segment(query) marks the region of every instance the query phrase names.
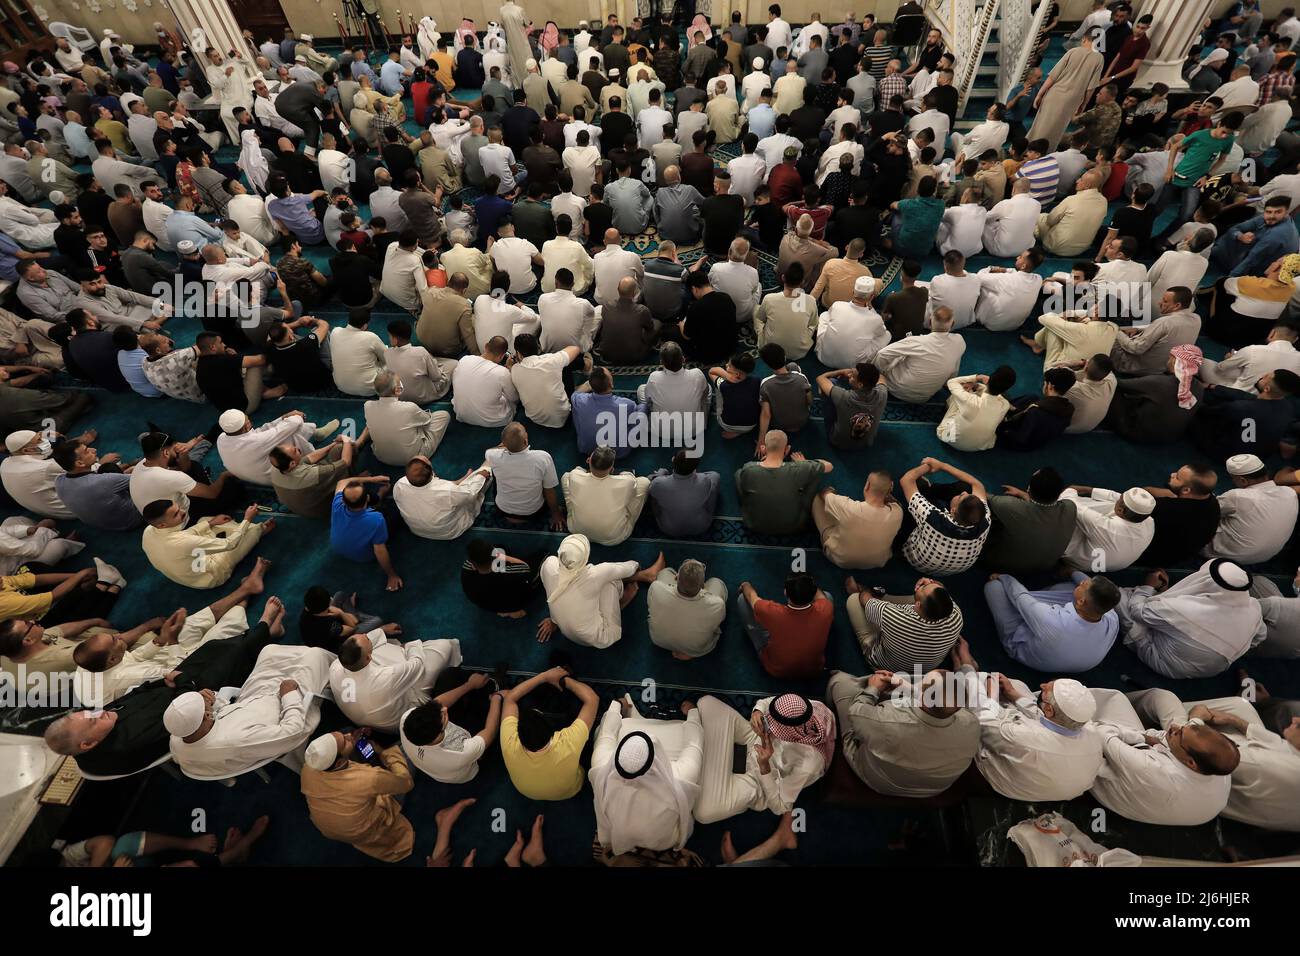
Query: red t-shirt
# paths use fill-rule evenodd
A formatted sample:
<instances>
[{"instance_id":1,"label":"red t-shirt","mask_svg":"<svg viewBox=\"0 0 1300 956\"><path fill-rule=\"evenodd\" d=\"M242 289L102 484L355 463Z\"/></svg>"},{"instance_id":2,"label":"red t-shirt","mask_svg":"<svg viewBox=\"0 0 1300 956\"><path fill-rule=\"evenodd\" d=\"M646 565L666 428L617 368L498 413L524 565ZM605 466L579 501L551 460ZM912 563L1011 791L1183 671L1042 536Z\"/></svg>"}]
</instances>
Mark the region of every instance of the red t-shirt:
<instances>
[{"instance_id":1,"label":"red t-shirt","mask_svg":"<svg viewBox=\"0 0 1300 956\"><path fill-rule=\"evenodd\" d=\"M774 677L789 679L815 678L825 666L825 650L833 618L833 604L822 595L808 608L794 609L785 604L770 600L759 600L754 606L755 620L770 633L770 640L760 653L760 659L767 673Z\"/></svg>"},{"instance_id":2,"label":"red t-shirt","mask_svg":"<svg viewBox=\"0 0 1300 956\"><path fill-rule=\"evenodd\" d=\"M1121 197L1129 168L1128 163L1116 162L1111 165L1110 176L1104 185L1102 191L1104 197L1109 201L1115 201Z\"/></svg>"},{"instance_id":3,"label":"red t-shirt","mask_svg":"<svg viewBox=\"0 0 1300 956\"><path fill-rule=\"evenodd\" d=\"M799 202L802 198L804 186L802 179L793 163L780 163L771 172L768 179L771 202L779 208L783 208L786 204Z\"/></svg>"}]
</instances>

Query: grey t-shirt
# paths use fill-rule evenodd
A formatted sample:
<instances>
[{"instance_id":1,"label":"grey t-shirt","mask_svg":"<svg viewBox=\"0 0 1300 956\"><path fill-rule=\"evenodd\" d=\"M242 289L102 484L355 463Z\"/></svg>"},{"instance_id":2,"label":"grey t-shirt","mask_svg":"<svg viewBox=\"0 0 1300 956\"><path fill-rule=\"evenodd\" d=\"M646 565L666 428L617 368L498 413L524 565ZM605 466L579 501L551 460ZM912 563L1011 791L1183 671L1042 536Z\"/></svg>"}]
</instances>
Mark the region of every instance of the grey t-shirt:
<instances>
[{"instance_id":1,"label":"grey t-shirt","mask_svg":"<svg viewBox=\"0 0 1300 956\"><path fill-rule=\"evenodd\" d=\"M771 375L762 380L760 387L760 402L769 404L771 414L770 427L789 432L798 432L806 424L810 414L809 401L811 385L807 377L803 375L796 363L787 363L785 375Z\"/></svg>"},{"instance_id":2,"label":"grey t-shirt","mask_svg":"<svg viewBox=\"0 0 1300 956\"><path fill-rule=\"evenodd\" d=\"M868 447L874 443L886 407L887 389L883 383L878 383L870 392L864 393L858 390L834 386L828 399L836 410L836 420L830 443L839 449L854 449ZM858 421L853 420L859 415L868 416Z\"/></svg>"}]
</instances>

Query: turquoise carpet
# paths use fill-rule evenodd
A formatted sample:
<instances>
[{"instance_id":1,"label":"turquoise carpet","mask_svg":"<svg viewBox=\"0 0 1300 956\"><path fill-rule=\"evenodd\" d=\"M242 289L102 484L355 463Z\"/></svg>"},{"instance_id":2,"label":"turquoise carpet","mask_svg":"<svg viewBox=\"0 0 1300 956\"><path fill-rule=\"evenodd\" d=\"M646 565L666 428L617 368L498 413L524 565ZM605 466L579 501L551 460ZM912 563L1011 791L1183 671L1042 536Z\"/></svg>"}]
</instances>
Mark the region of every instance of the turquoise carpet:
<instances>
[{"instance_id":1,"label":"turquoise carpet","mask_svg":"<svg viewBox=\"0 0 1300 956\"><path fill-rule=\"evenodd\" d=\"M825 680L800 684L774 681L764 673L737 622L728 618L718 650L695 663L677 662L648 640L644 593L625 611L623 639L605 651L578 647L561 638L540 646L533 635L546 607L535 606L526 621L510 622L480 611L463 600L456 577L467 540L486 537L515 553L553 551L562 536L537 525L505 528L489 503L474 528L460 541L438 544L401 531L389 545L406 589L387 595L380 571L331 556L326 524L286 514L256 552L273 560L267 591L283 598L290 611L287 642L294 643L302 593L311 585L357 590L363 607L404 625L406 639L459 638L469 667L490 669L501 660L522 675L545 668L553 647L571 653L578 676L592 680L608 700L653 681L661 705L714 692L740 706L785 689L821 696ZM884 467L896 475L930 455L972 471L994 492L1005 483L1023 487L1033 469L1050 463L1070 482L1120 489L1136 484L1162 484L1170 472L1199 456L1185 443L1139 448L1102 431L1060 439L1041 453L959 453L938 441L934 431L944 406L936 400L920 406L891 402L873 449L843 453L826 443L819 408L793 445L809 457L825 457L835 465L827 484L857 497L869 471ZM273 764L270 784L246 776L232 789L151 774L148 779L88 785L80 801L115 808L119 828L188 832L194 808L203 808L211 833L270 812L273 826L254 854L254 862L297 865L362 864L368 858L320 836L307 818L294 775ZM647 512L625 546L593 548L593 560L632 559L649 564L662 550L671 566L697 557L734 592L747 579L764 595L778 595L795 549L804 549L811 572L842 606L844 573L822 558L814 531L788 539L757 538L743 527L732 475L752 454L752 441L723 441L710 415L703 467L722 473L718 515L708 533L692 540L666 540ZM577 865L589 859L594 822L589 791L563 804L532 804L513 791L494 748L473 783L453 788L420 778L405 807L417 831L416 852L406 863L417 866L433 844L433 812L464 795L480 803L462 819L454 846L458 856L478 846L480 865L499 862L518 828L545 812L552 861ZM854 813L826 806L816 788L801 799L808 827L790 860L804 864L974 862L975 834L954 833L952 819L928 808ZM194 613L212 596L175 586L150 569L139 548L139 534L81 529L93 552L119 567L130 582L112 617L122 627L183 605ZM146 419L186 438L210 428L217 410L167 399L156 401L95 391L98 407L82 424L99 429L98 449L135 458ZM1005 671L1034 685L1052 676L1033 673L1003 655L981 595L984 574L970 572L946 580L966 616L966 636L982 668ZM969 329L962 373L984 372L1008 363L1018 374L1017 394L1038 390L1043 363L1011 334ZM1230 673L1210 680L1171 682L1152 673L1118 643L1102 665L1080 678L1097 686L1119 686L1122 674L1148 685L1171 686L1187 700L1226 695L1236 690ZM496 431L453 423L434 459L438 473L454 478L482 461L484 450L500 441ZM363 426L362 401L333 393L295 396L265 404L252 418L259 424L297 407L319 424L337 418ZM750 813L721 825L698 827L691 846L716 861L721 832L731 827L742 850L771 832L774 817ZM827 648L828 668L860 673L865 666L841 606ZM552 430L527 422L533 446L550 451L562 472L580 463L572 429ZM1300 696L1300 673L1276 662L1251 662L1252 672L1276 693ZM910 589L917 574L898 559L881 571L859 574L859 580L897 592ZM642 475L669 463L669 451L639 450L624 465ZM1133 826L1126 847L1165 847L1177 834ZM180 344L189 344L199 329L196 320L178 319L167 326ZM380 336L399 311L385 302L371 325ZM509 832L494 832L489 823L496 807L505 810ZM998 813L1014 823L1029 812L1001 801ZM381 465L367 451L362 465L397 478L401 471ZM619 374L616 387L629 391L645 379L639 374ZM346 321L343 308L315 310L337 327ZM1135 568L1114 576L1123 584L1137 583L1145 571ZM1068 261L1048 260L1039 272L1068 271ZM1265 570L1283 580L1294 570L1281 562ZM824 370L811 356L800 364L810 377ZM940 272L938 256L929 256L924 277ZM627 246L652 255L647 236ZM967 266L973 271L995 260L977 256ZM329 255L319 247L308 252L322 265ZM891 275L897 268L881 261L872 268ZM1206 340L1207 356L1223 352ZM768 262L765 284L776 284ZM205 464L221 470L215 453ZM1199 837L1213 841L1212 824Z\"/></svg>"}]
</instances>

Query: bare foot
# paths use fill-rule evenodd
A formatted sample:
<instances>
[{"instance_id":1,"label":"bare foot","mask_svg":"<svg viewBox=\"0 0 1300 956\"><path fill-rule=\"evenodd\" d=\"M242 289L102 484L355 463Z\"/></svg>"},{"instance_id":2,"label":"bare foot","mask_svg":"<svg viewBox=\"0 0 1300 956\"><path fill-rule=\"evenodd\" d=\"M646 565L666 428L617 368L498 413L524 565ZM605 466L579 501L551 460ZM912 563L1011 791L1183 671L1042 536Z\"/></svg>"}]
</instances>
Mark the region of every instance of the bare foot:
<instances>
[{"instance_id":1,"label":"bare foot","mask_svg":"<svg viewBox=\"0 0 1300 956\"><path fill-rule=\"evenodd\" d=\"M626 583L620 603L622 607L626 607L636 596L639 592L639 586L635 581Z\"/></svg>"},{"instance_id":2,"label":"bare foot","mask_svg":"<svg viewBox=\"0 0 1300 956\"><path fill-rule=\"evenodd\" d=\"M283 397L288 391L288 385L282 385L271 388L264 388L262 395L263 400L274 400Z\"/></svg>"},{"instance_id":3,"label":"bare foot","mask_svg":"<svg viewBox=\"0 0 1300 956\"><path fill-rule=\"evenodd\" d=\"M256 559L254 569L241 580L241 588L251 595L261 594L264 590L264 576L271 563L269 559L260 557Z\"/></svg>"},{"instance_id":4,"label":"bare foot","mask_svg":"<svg viewBox=\"0 0 1300 956\"><path fill-rule=\"evenodd\" d=\"M531 867L537 867L543 865L546 861L546 857L543 844L543 834L542 830L544 818L540 813L535 819L529 841L522 855L523 862Z\"/></svg>"},{"instance_id":5,"label":"bare foot","mask_svg":"<svg viewBox=\"0 0 1300 956\"><path fill-rule=\"evenodd\" d=\"M521 866L521 859L524 846L523 834L521 830L516 830L516 839L505 857L505 863L507 867L517 868Z\"/></svg>"},{"instance_id":6,"label":"bare foot","mask_svg":"<svg viewBox=\"0 0 1300 956\"><path fill-rule=\"evenodd\" d=\"M281 603L278 613L275 616L269 623L269 632L271 636L277 640L285 635L285 630L284 621L286 614L285 609Z\"/></svg>"},{"instance_id":7,"label":"bare foot","mask_svg":"<svg viewBox=\"0 0 1300 956\"><path fill-rule=\"evenodd\" d=\"M788 812L783 814L776 830L773 835L782 850L792 850L798 847L798 840L793 828L793 820L792 813Z\"/></svg>"},{"instance_id":8,"label":"bare foot","mask_svg":"<svg viewBox=\"0 0 1300 956\"><path fill-rule=\"evenodd\" d=\"M452 828L464 810L476 803L476 798L465 798L447 807L443 808L435 813L435 823L439 829Z\"/></svg>"},{"instance_id":9,"label":"bare foot","mask_svg":"<svg viewBox=\"0 0 1300 956\"><path fill-rule=\"evenodd\" d=\"M244 838L242 831L236 827L232 826L228 828L223 845L223 851L228 852L238 847L238 845Z\"/></svg>"},{"instance_id":10,"label":"bare foot","mask_svg":"<svg viewBox=\"0 0 1300 956\"><path fill-rule=\"evenodd\" d=\"M277 596L271 595L268 599L259 621L270 625L276 617L283 613L283 604Z\"/></svg>"},{"instance_id":11,"label":"bare foot","mask_svg":"<svg viewBox=\"0 0 1300 956\"><path fill-rule=\"evenodd\" d=\"M224 850L221 855L223 864L242 863L246 861L253 847L264 835L269 825L269 816L264 815L257 818L247 834L242 833L238 829L233 827L228 831Z\"/></svg>"},{"instance_id":12,"label":"bare foot","mask_svg":"<svg viewBox=\"0 0 1300 956\"><path fill-rule=\"evenodd\" d=\"M732 836L730 831L726 831L723 836L720 849L723 862L727 864L734 863L738 856L733 843Z\"/></svg>"},{"instance_id":13,"label":"bare foot","mask_svg":"<svg viewBox=\"0 0 1300 956\"><path fill-rule=\"evenodd\" d=\"M474 867L477 849L472 849L463 860L462 865L463 868L470 868Z\"/></svg>"},{"instance_id":14,"label":"bare foot","mask_svg":"<svg viewBox=\"0 0 1300 956\"><path fill-rule=\"evenodd\" d=\"M209 853L215 853L218 845L216 834L203 834L193 837L187 841L190 849L200 852Z\"/></svg>"}]
</instances>

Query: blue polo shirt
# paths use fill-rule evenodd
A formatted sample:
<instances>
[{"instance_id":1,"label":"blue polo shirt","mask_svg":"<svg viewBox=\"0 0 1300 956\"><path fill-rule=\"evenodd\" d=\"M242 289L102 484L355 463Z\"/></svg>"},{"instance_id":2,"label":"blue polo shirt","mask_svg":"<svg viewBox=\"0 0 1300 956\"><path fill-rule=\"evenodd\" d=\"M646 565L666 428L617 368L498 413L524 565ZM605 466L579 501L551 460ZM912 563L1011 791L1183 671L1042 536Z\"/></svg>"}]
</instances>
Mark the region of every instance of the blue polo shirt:
<instances>
[{"instance_id":1,"label":"blue polo shirt","mask_svg":"<svg viewBox=\"0 0 1300 956\"><path fill-rule=\"evenodd\" d=\"M359 512L348 510L341 491L335 494L332 503L330 534L331 549L337 554L359 562L368 562L374 559L373 546L388 541L387 526L382 514L369 508Z\"/></svg>"},{"instance_id":2,"label":"blue polo shirt","mask_svg":"<svg viewBox=\"0 0 1300 956\"><path fill-rule=\"evenodd\" d=\"M291 194L283 198L271 198L267 203L267 208L270 215L284 224L299 241L306 245L318 244L324 241L325 233L320 220L316 217L311 197L306 194Z\"/></svg>"}]
</instances>

